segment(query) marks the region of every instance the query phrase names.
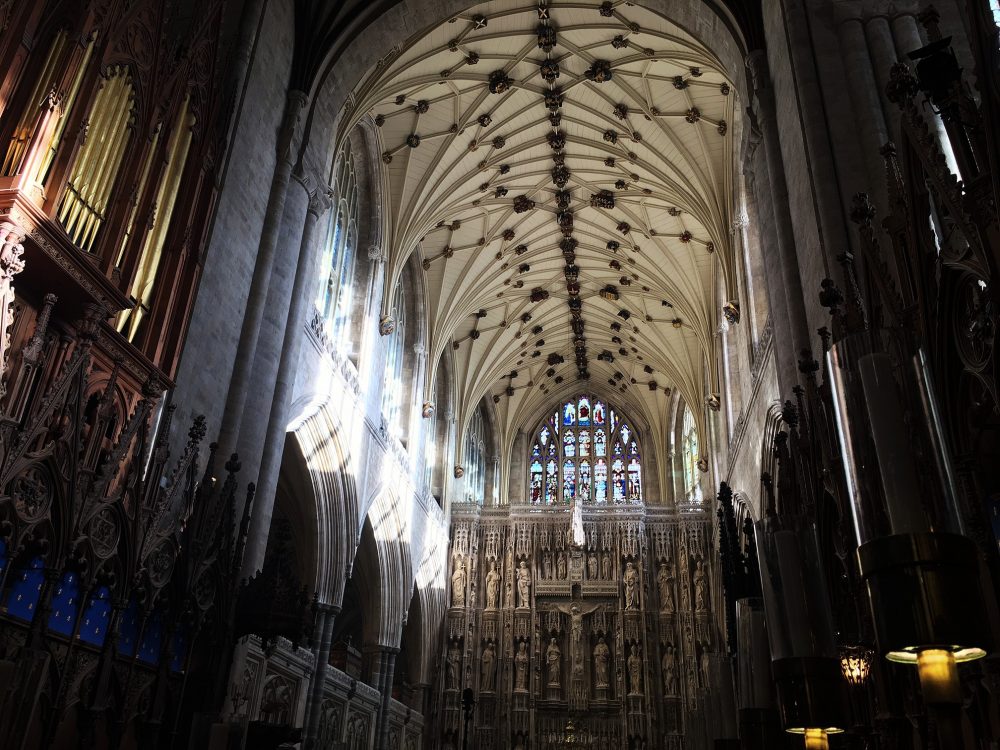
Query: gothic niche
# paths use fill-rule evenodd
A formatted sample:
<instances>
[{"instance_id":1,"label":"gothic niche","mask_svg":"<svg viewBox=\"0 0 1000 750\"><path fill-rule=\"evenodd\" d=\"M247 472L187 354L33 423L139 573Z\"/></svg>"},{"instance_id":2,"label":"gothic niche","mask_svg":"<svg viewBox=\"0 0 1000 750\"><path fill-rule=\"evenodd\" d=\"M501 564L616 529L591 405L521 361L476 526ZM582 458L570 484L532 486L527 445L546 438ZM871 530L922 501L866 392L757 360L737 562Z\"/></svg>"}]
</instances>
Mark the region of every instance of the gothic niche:
<instances>
[{"instance_id":1,"label":"gothic niche","mask_svg":"<svg viewBox=\"0 0 1000 750\"><path fill-rule=\"evenodd\" d=\"M442 652L444 667L438 688L443 694L443 744L457 738L463 721L461 691L471 689L476 701L470 737L490 737L493 748L556 747L571 714L577 733L592 747L684 747L685 714L698 707L711 683L712 666L721 645L712 608L712 526L704 516L683 518L647 497L642 434L629 417L599 396L585 392L559 404L530 431L524 499L495 509L456 508L451 527L450 600ZM552 372L563 359L550 356L546 361Z\"/></svg>"}]
</instances>

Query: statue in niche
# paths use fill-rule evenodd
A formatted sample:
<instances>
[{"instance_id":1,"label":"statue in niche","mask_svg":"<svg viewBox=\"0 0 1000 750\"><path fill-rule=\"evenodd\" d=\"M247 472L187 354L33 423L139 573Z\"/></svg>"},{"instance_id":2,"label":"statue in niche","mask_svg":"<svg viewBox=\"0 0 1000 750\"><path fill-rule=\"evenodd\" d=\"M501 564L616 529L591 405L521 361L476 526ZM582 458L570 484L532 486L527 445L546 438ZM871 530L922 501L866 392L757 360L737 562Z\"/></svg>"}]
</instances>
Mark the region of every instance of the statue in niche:
<instances>
[{"instance_id":1,"label":"statue in niche","mask_svg":"<svg viewBox=\"0 0 1000 750\"><path fill-rule=\"evenodd\" d=\"M492 642L489 642L482 653L481 663L482 674L480 688L484 691L493 691L493 687L495 672L494 666L495 664L495 650Z\"/></svg>"},{"instance_id":2,"label":"statue in niche","mask_svg":"<svg viewBox=\"0 0 1000 750\"><path fill-rule=\"evenodd\" d=\"M657 577L657 583L660 602L660 611L663 613L674 613L673 580L668 563L661 563Z\"/></svg>"},{"instance_id":3,"label":"statue in niche","mask_svg":"<svg viewBox=\"0 0 1000 750\"><path fill-rule=\"evenodd\" d=\"M517 584L519 601L517 607L525 609L530 608L530 603L529 599L530 595L531 575L526 563L523 559L520 563L517 574Z\"/></svg>"},{"instance_id":4,"label":"statue in niche","mask_svg":"<svg viewBox=\"0 0 1000 750\"><path fill-rule=\"evenodd\" d=\"M594 648L593 655L594 664L595 688L607 688L609 685L609 669L610 651L603 637L600 637Z\"/></svg>"},{"instance_id":5,"label":"statue in niche","mask_svg":"<svg viewBox=\"0 0 1000 750\"><path fill-rule=\"evenodd\" d=\"M543 555L543 578L548 580L552 578L552 557L550 552L546 551Z\"/></svg>"},{"instance_id":6,"label":"statue in niche","mask_svg":"<svg viewBox=\"0 0 1000 750\"><path fill-rule=\"evenodd\" d=\"M449 689L457 689L459 684L460 657L460 653L457 643L452 643L448 650L447 656L446 679L446 687Z\"/></svg>"},{"instance_id":7,"label":"statue in niche","mask_svg":"<svg viewBox=\"0 0 1000 750\"><path fill-rule=\"evenodd\" d=\"M497 565L495 561L490 562L490 569L486 577L486 609L495 609L498 607L501 576L497 569Z\"/></svg>"},{"instance_id":8,"label":"statue in niche","mask_svg":"<svg viewBox=\"0 0 1000 750\"><path fill-rule=\"evenodd\" d=\"M514 660L515 664L515 691L523 692L527 691L527 681L529 657L527 649L527 645L525 641L521 641Z\"/></svg>"},{"instance_id":9,"label":"statue in niche","mask_svg":"<svg viewBox=\"0 0 1000 750\"><path fill-rule=\"evenodd\" d=\"M519 736L514 746L514 750L524 750L524 745L522 740Z\"/></svg>"},{"instance_id":10,"label":"statue in niche","mask_svg":"<svg viewBox=\"0 0 1000 750\"><path fill-rule=\"evenodd\" d=\"M557 561L557 575L560 580L565 580L567 577L567 561L565 552L561 551L560 550Z\"/></svg>"},{"instance_id":11,"label":"statue in niche","mask_svg":"<svg viewBox=\"0 0 1000 750\"><path fill-rule=\"evenodd\" d=\"M711 667L709 654L707 650L703 650L701 654L699 664L703 687L708 687L710 683L710 677Z\"/></svg>"},{"instance_id":12,"label":"statue in niche","mask_svg":"<svg viewBox=\"0 0 1000 750\"><path fill-rule=\"evenodd\" d=\"M558 645L555 637L552 637L545 653L546 662L548 670L548 686L558 688L561 684L561 650Z\"/></svg>"},{"instance_id":13,"label":"statue in niche","mask_svg":"<svg viewBox=\"0 0 1000 750\"><path fill-rule=\"evenodd\" d=\"M602 573L604 580L612 580L612 562L610 554L606 551L602 556L601 561Z\"/></svg>"},{"instance_id":14,"label":"statue in niche","mask_svg":"<svg viewBox=\"0 0 1000 750\"><path fill-rule=\"evenodd\" d=\"M704 612L708 611L708 587L707 578L704 569L704 565L703 561L699 560L696 565L696 569L693 575L694 590L695 608L695 612Z\"/></svg>"},{"instance_id":15,"label":"statue in niche","mask_svg":"<svg viewBox=\"0 0 1000 750\"><path fill-rule=\"evenodd\" d=\"M638 574L632 562L627 562L625 571L623 577L625 600L625 608L629 610L638 608Z\"/></svg>"},{"instance_id":16,"label":"statue in niche","mask_svg":"<svg viewBox=\"0 0 1000 750\"><path fill-rule=\"evenodd\" d=\"M631 694L642 694L642 661L638 654L638 645L632 645L630 649L630 655L627 661L630 678Z\"/></svg>"},{"instance_id":17,"label":"statue in niche","mask_svg":"<svg viewBox=\"0 0 1000 750\"><path fill-rule=\"evenodd\" d=\"M672 645L666 645L661 661L661 668L663 676L664 688L665 695L670 696L676 696L678 690L676 670L676 657Z\"/></svg>"},{"instance_id":18,"label":"statue in niche","mask_svg":"<svg viewBox=\"0 0 1000 750\"><path fill-rule=\"evenodd\" d=\"M505 584L505 606L509 608L513 607L514 603L513 584L512 580L508 578Z\"/></svg>"},{"instance_id":19,"label":"statue in niche","mask_svg":"<svg viewBox=\"0 0 1000 750\"><path fill-rule=\"evenodd\" d=\"M592 552L588 555L587 564L588 578L591 580L595 580L599 577L598 564L598 559L596 553Z\"/></svg>"},{"instance_id":20,"label":"statue in niche","mask_svg":"<svg viewBox=\"0 0 1000 750\"><path fill-rule=\"evenodd\" d=\"M461 607L465 605L465 586L466 578L464 562L459 560L452 575L452 606Z\"/></svg>"}]
</instances>

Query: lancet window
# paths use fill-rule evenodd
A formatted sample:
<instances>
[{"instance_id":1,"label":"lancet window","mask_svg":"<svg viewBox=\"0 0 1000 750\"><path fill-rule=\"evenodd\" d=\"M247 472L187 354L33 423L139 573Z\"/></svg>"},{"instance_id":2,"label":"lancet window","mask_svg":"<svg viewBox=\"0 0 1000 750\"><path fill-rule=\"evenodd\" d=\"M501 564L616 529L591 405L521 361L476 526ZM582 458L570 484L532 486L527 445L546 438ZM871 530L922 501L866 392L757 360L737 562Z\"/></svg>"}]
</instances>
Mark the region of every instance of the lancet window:
<instances>
[{"instance_id":1,"label":"lancet window","mask_svg":"<svg viewBox=\"0 0 1000 750\"><path fill-rule=\"evenodd\" d=\"M353 304L354 286L354 271L358 240L359 188L354 156L349 139L343 147L337 160L336 174L333 186L335 201L331 215L326 246L320 267L324 274L317 303L325 322L327 333L338 348L342 348L347 342L350 334L350 317Z\"/></svg>"},{"instance_id":2,"label":"lancet window","mask_svg":"<svg viewBox=\"0 0 1000 750\"><path fill-rule=\"evenodd\" d=\"M581 395L562 404L558 410L544 420L535 434L529 458L529 502L536 504L572 503L577 500L596 503L621 503L642 501L643 475L641 450L635 429L621 414L601 400L589 395Z\"/></svg>"},{"instance_id":3,"label":"lancet window","mask_svg":"<svg viewBox=\"0 0 1000 750\"><path fill-rule=\"evenodd\" d=\"M480 407L473 416L466 434L464 449L464 459L466 466L465 501L471 503L483 504L485 497L486 460L486 422Z\"/></svg>"},{"instance_id":4,"label":"lancet window","mask_svg":"<svg viewBox=\"0 0 1000 750\"><path fill-rule=\"evenodd\" d=\"M689 408L685 408L682 424L681 437L684 484L684 491L687 502L692 503L700 503L702 499L698 468L699 452L698 434L693 415Z\"/></svg>"}]
</instances>

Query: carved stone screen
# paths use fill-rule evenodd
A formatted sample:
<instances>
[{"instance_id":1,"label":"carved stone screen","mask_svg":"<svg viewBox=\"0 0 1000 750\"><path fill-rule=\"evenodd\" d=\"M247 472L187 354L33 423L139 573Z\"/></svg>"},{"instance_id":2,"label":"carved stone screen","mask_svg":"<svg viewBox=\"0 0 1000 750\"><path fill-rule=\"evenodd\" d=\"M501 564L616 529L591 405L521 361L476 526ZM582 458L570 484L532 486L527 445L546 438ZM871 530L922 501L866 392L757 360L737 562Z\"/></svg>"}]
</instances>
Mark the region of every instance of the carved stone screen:
<instances>
[{"instance_id":1,"label":"carved stone screen","mask_svg":"<svg viewBox=\"0 0 1000 750\"><path fill-rule=\"evenodd\" d=\"M711 525L705 515L680 514L673 508L642 504L639 438L624 419L597 399L577 398L541 422L529 443L527 504L486 508L473 504L454 506L451 530L449 597L438 691L441 748L461 748L464 722L461 697L464 689L472 689L476 701L468 725L469 746L489 750L563 747L571 733L576 746L611 748L682 748L688 718L710 688L712 658L718 639L713 608ZM622 499L615 503L614 475L609 479L606 500L582 491L579 479L584 459L600 459L595 449L598 429L604 430L605 458L613 459L619 446L623 457ZM583 544L575 544L571 526L574 513L583 517ZM577 486L567 493L567 464L572 465ZM636 457L635 479L629 478L628 457ZM546 466L552 445L553 481ZM581 403L586 410L589 425L581 421ZM546 458L540 473L534 458ZM582 454L580 435L590 447Z\"/></svg>"}]
</instances>

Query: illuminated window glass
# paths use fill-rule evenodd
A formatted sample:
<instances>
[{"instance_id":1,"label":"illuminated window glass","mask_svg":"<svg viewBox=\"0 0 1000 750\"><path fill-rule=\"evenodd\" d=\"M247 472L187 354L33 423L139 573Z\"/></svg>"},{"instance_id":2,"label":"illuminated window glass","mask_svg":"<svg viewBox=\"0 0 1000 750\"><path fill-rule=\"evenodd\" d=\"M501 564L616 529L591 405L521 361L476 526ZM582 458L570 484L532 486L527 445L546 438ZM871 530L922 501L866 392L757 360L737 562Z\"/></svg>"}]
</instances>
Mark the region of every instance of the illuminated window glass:
<instances>
[{"instance_id":1,"label":"illuminated window glass","mask_svg":"<svg viewBox=\"0 0 1000 750\"><path fill-rule=\"evenodd\" d=\"M353 305L355 261L359 234L359 185L355 159L348 139L337 160L333 189L334 199L325 247L320 263L322 277L317 302L317 306L322 314L326 331L337 348L343 350L348 348L350 332L350 318Z\"/></svg>"},{"instance_id":2,"label":"illuminated window glass","mask_svg":"<svg viewBox=\"0 0 1000 750\"><path fill-rule=\"evenodd\" d=\"M471 503L483 504L485 497L486 454L486 422L480 407L473 415L466 433L464 453L464 461L466 466L465 501Z\"/></svg>"},{"instance_id":3,"label":"illuminated window glass","mask_svg":"<svg viewBox=\"0 0 1000 750\"><path fill-rule=\"evenodd\" d=\"M682 425L681 435L684 482L684 490L687 502L700 503L702 499L698 468L699 452L698 435L693 415L689 409L685 409Z\"/></svg>"},{"instance_id":4,"label":"illuminated window glass","mask_svg":"<svg viewBox=\"0 0 1000 750\"><path fill-rule=\"evenodd\" d=\"M608 503L642 502L643 493L641 455L638 437L633 427L603 402L589 395L581 395L564 403L538 426L530 452L528 499L532 504L562 502L568 505L578 499L584 502Z\"/></svg>"}]
</instances>

